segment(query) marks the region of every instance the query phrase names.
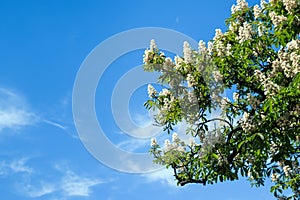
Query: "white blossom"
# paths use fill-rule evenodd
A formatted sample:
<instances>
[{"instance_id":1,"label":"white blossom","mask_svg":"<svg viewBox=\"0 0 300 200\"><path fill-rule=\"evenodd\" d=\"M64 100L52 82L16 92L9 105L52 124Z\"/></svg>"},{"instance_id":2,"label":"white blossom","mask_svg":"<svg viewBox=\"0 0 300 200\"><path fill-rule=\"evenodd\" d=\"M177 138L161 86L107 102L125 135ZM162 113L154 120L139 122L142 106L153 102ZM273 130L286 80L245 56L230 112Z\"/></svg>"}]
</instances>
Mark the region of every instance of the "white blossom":
<instances>
[{"instance_id":1,"label":"white blossom","mask_svg":"<svg viewBox=\"0 0 300 200\"><path fill-rule=\"evenodd\" d=\"M274 4L276 0L269 0L270 5L271 4Z\"/></svg>"},{"instance_id":2,"label":"white blossom","mask_svg":"<svg viewBox=\"0 0 300 200\"><path fill-rule=\"evenodd\" d=\"M253 32L251 24L250 24L246 22L245 23L244 21L243 26L242 25L239 29L238 37L237 38L239 41L239 43L242 43L246 41L246 40L250 40L252 37L252 32Z\"/></svg>"},{"instance_id":3,"label":"white blossom","mask_svg":"<svg viewBox=\"0 0 300 200\"><path fill-rule=\"evenodd\" d=\"M192 76L194 75L188 74L187 73L187 77L186 80L187 78L188 87L192 87L196 85L196 81L194 77Z\"/></svg>"},{"instance_id":4,"label":"white blossom","mask_svg":"<svg viewBox=\"0 0 300 200\"><path fill-rule=\"evenodd\" d=\"M190 103L195 104L197 102L197 98L194 92L188 92L188 99Z\"/></svg>"},{"instance_id":5,"label":"white blossom","mask_svg":"<svg viewBox=\"0 0 300 200\"><path fill-rule=\"evenodd\" d=\"M221 40L218 40L214 42L214 47L216 51L218 56L224 56L226 51L226 48L224 44Z\"/></svg>"},{"instance_id":6,"label":"white blossom","mask_svg":"<svg viewBox=\"0 0 300 200\"><path fill-rule=\"evenodd\" d=\"M261 0L260 3L260 7L263 9L266 7L267 3L265 0Z\"/></svg>"},{"instance_id":7,"label":"white blossom","mask_svg":"<svg viewBox=\"0 0 300 200\"><path fill-rule=\"evenodd\" d=\"M279 178L279 175L277 173L273 173L271 176L271 181L273 182L277 182Z\"/></svg>"},{"instance_id":8,"label":"white blossom","mask_svg":"<svg viewBox=\"0 0 300 200\"><path fill-rule=\"evenodd\" d=\"M256 69L254 74L259 80L263 86L264 92L265 95L268 96L270 95L271 96L275 95L279 90L280 88L280 86L275 83L274 82L270 80L270 78L265 76L261 71L257 70Z\"/></svg>"},{"instance_id":9,"label":"white blossom","mask_svg":"<svg viewBox=\"0 0 300 200\"><path fill-rule=\"evenodd\" d=\"M241 126L244 131L246 132L250 131L255 127L252 123L252 121L250 117L250 114L248 112L244 112L241 122Z\"/></svg>"},{"instance_id":10,"label":"white blossom","mask_svg":"<svg viewBox=\"0 0 300 200\"><path fill-rule=\"evenodd\" d=\"M230 101L227 97L223 97L221 101L221 105L219 106L221 106L221 110L224 111L225 111L228 106L230 102Z\"/></svg>"},{"instance_id":11,"label":"white blossom","mask_svg":"<svg viewBox=\"0 0 300 200\"><path fill-rule=\"evenodd\" d=\"M231 9L231 13L233 14L240 10L242 10L248 8L248 3L244 0L237 0L237 5L232 5Z\"/></svg>"},{"instance_id":12,"label":"white blossom","mask_svg":"<svg viewBox=\"0 0 300 200\"><path fill-rule=\"evenodd\" d=\"M232 5L231 8L231 14L233 14L237 12L238 10L237 6L236 5Z\"/></svg>"},{"instance_id":13,"label":"white blossom","mask_svg":"<svg viewBox=\"0 0 300 200\"><path fill-rule=\"evenodd\" d=\"M258 16L260 16L262 11L261 10L259 6L257 5L256 5L253 7L254 15L256 19L260 17Z\"/></svg>"},{"instance_id":14,"label":"white blossom","mask_svg":"<svg viewBox=\"0 0 300 200\"><path fill-rule=\"evenodd\" d=\"M203 148L209 151L209 150L217 144L221 144L224 143L225 140L223 135L220 131L216 130L212 130L214 131L210 131L206 133L204 138L203 141L203 145L202 143Z\"/></svg>"},{"instance_id":15,"label":"white blossom","mask_svg":"<svg viewBox=\"0 0 300 200\"><path fill-rule=\"evenodd\" d=\"M283 3L287 11L291 14L293 13L293 11L297 6L298 5L297 0L282 0ZM299 3L299 0L298 1Z\"/></svg>"},{"instance_id":16,"label":"white blossom","mask_svg":"<svg viewBox=\"0 0 300 200\"><path fill-rule=\"evenodd\" d=\"M230 22L229 26L229 30L233 32L235 32L235 31L237 27L236 23L234 22Z\"/></svg>"},{"instance_id":17,"label":"white blossom","mask_svg":"<svg viewBox=\"0 0 300 200\"><path fill-rule=\"evenodd\" d=\"M184 153L185 153L186 150L185 147L181 146L177 146L176 150L179 152Z\"/></svg>"},{"instance_id":18,"label":"white blossom","mask_svg":"<svg viewBox=\"0 0 300 200\"><path fill-rule=\"evenodd\" d=\"M175 131L172 135L172 142L177 143L181 142L180 141L180 139L177 133Z\"/></svg>"},{"instance_id":19,"label":"white blossom","mask_svg":"<svg viewBox=\"0 0 300 200\"><path fill-rule=\"evenodd\" d=\"M278 71L283 71L286 76L289 77L293 77L300 71L300 67L299 63L300 59L300 54L298 54L294 51L291 50L297 49L298 45L300 46L296 41L288 43L287 46L288 52L283 49L283 48L278 51L278 58L273 61L272 64L273 70L271 74L271 76L275 76Z\"/></svg>"},{"instance_id":20,"label":"white blossom","mask_svg":"<svg viewBox=\"0 0 300 200\"><path fill-rule=\"evenodd\" d=\"M232 45L228 43L226 47L226 56L231 56L232 54L232 53L231 49Z\"/></svg>"},{"instance_id":21,"label":"white blossom","mask_svg":"<svg viewBox=\"0 0 300 200\"><path fill-rule=\"evenodd\" d=\"M257 107L260 103L259 99L258 99L250 94L249 92L247 95L247 98L251 107L254 109L258 108Z\"/></svg>"},{"instance_id":22,"label":"white blossom","mask_svg":"<svg viewBox=\"0 0 300 200\"><path fill-rule=\"evenodd\" d=\"M170 150L171 146L171 143L169 139L166 139L164 142L164 147L165 151L166 151Z\"/></svg>"},{"instance_id":23,"label":"white blossom","mask_svg":"<svg viewBox=\"0 0 300 200\"><path fill-rule=\"evenodd\" d=\"M189 138L189 145L192 149L196 146L198 145L195 140L194 138Z\"/></svg>"},{"instance_id":24,"label":"white blossom","mask_svg":"<svg viewBox=\"0 0 300 200\"><path fill-rule=\"evenodd\" d=\"M153 147L157 146L157 142L156 138L151 138L151 147Z\"/></svg>"},{"instance_id":25,"label":"white blossom","mask_svg":"<svg viewBox=\"0 0 300 200\"><path fill-rule=\"evenodd\" d=\"M158 50L156 43L154 39L153 38L150 42L150 51L153 52Z\"/></svg>"},{"instance_id":26,"label":"white blossom","mask_svg":"<svg viewBox=\"0 0 300 200\"><path fill-rule=\"evenodd\" d=\"M185 41L183 47L183 53L184 59L186 63L192 63L193 61L193 57L192 50L188 42Z\"/></svg>"},{"instance_id":27,"label":"white blossom","mask_svg":"<svg viewBox=\"0 0 300 200\"><path fill-rule=\"evenodd\" d=\"M171 95L171 91L169 89L163 88L161 92L160 91L159 96L167 96Z\"/></svg>"},{"instance_id":28,"label":"white blossom","mask_svg":"<svg viewBox=\"0 0 300 200\"><path fill-rule=\"evenodd\" d=\"M198 51L200 54L203 53L207 52L207 50L205 42L202 40L200 40L198 44Z\"/></svg>"},{"instance_id":29,"label":"white blossom","mask_svg":"<svg viewBox=\"0 0 300 200\"><path fill-rule=\"evenodd\" d=\"M292 171L290 167L287 165L283 167L283 168L285 175L286 176L290 176Z\"/></svg>"},{"instance_id":30,"label":"white blossom","mask_svg":"<svg viewBox=\"0 0 300 200\"><path fill-rule=\"evenodd\" d=\"M215 35L213 39L215 41L222 38L223 37L223 33L222 33L221 29L216 29L215 31Z\"/></svg>"},{"instance_id":31,"label":"white blossom","mask_svg":"<svg viewBox=\"0 0 300 200\"><path fill-rule=\"evenodd\" d=\"M150 50L146 49L144 52L143 59L143 63L145 64L149 63L149 61L153 59L153 54Z\"/></svg>"},{"instance_id":32,"label":"white blossom","mask_svg":"<svg viewBox=\"0 0 300 200\"><path fill-rule=\"evenodd\" d=\"M287 48L289 51L296 50L300 49L300 41L298 40L293 40L289 42L288 42L286 46L287 46Z\"/></svg>"},{"instance_id":33,"label":"white blossom","mask_svg":"<svg viewBox=\"0 0 300 200\"><path fill-rule=\"evenodd\" d=\"M262 22L258 22L258 28L257 26L258 31L258 35L260 36L264 35L265 29L265 27L263 23Z\"/></svg>"},{"instance_id":34,"label":"white blossom","mask_svg":"<svg viewBox=\"0 0 300 200\"><path fill-rule=\"evenodd\" d=\"M177 56L176 55L174 59L175 61L175 69L177 70L181 70L182 66L182 63L184 63L184 61L181 57Z\"/></svg>"},{"instance_id":35,"label":"white blossom","mask_svg":"<svg viewBox=\"0 0 300 200\"><path fill-rule=\"evenodd\" d=\"M239 97L239 94L235 92L233 92L233 99L234 101L238 101Z\"/></svg>"},{"instance_id":36,"label":"white blossom","mask_svg":"<svg viewBox=\"0 0 300 200\"><path fill-rule=\"evenodd\" d=\"M148 89L147 87L149 98L154 98L157 93L157 92L154 87L150 84L148 84Z\"/></svg>"},{"instance_id":37,"label":"white blossom","mask_svg":"<svg viewBox=\"0 0 300 200\"><path fill-rule=\"evenodd\" d=\"M270 12L269 15L271 19L271 20L275 27L276 27L283 23L287 21L287 17L286 17L282 15L278 15L274 12Z\"/></svg>"},{"instance_id":38,"label":"white blossom","mask_svg":"<svg viewBox=\"0 0 300 200\"><path fill-rule=\"evenodd\" d=\"M165 60L164 64L163 65L163 69L165 70L169 70L173 68L175 66L171 58L167 57Z\"/></svg>"},{"instance_id":39,"label":"white blossom","mask_svg":"<svg viewBox=\"0 0 300 200\"><path fill-rule=\"evenodd\" d=\"M208 53L211 54L213 50L213 42L209 41L207 44L208 48Z\"/></svg>"},{"instance_id":40,"label":"white blossom","mask_svg":"<svg viewBox=\"0 0 300 200\"><path fill-rule=\"evenodd\" d=\"M218 70L214 70L216 71L213 71L213 77L216 82L221 82L223 80L223 76L221 74Z\"/></svg>"},{"instance_id":41,"label":"white blossom","mask_svg":"<svg viewBox=\"0 0 300 200\"><path fill-rule=\"evenodd\" d=\"M300 59L300 55L295 52L293 52L290 54L291 66L290 77L292 77L299 73L300 71L300 63L299 65Z\"/></svg>"}]
</instances>

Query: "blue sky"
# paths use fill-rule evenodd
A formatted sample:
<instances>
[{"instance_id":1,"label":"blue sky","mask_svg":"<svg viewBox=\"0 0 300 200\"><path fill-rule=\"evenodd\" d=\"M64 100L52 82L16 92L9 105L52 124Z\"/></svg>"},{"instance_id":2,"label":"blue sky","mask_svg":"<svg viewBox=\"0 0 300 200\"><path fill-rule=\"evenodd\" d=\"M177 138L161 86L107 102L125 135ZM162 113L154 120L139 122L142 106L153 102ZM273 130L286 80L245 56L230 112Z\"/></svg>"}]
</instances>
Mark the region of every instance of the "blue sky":
<instances>
[{"instance_id":1,"label":"blue sky","mask_svg":"<svg viewBox=\"0 0 300 200\"><path fill-rule=\"evenodd\" d=\"M152 27L160 27L175 30L185 34L197 41L201 39L207 41L213 37L216 28L225 29L224 19L229 16L231 6L235 1L221 1L217 0L203 1L115 1L101 1L91 0L87 1L45 0L40 1L2 0L0 4L0 141L0 187L1 199L9 200L20 199L70 200L83 199L91 200L96 199L110 200L115 199L225 199L229 200L272 199L269 188L251 188L249 183L244 180L219 184L211 186L191 185L176 187L170 172L165 170L147 174L133 174L123 173L104 165L96 159L86 150L79 137L74 123L72 111L72 92L77 73L83 61L96 46L110 37L121 32L135 28ZM134 139L122 132L114 121L110 108L110 99L114 84L131 69L142 64L142 50L123 55L111 64L99 82L95 98L96 104L97 116L107 137L117 146L128 151L147 152L149 141ZM147 97L146 85L132 95L129 105L131 117L138 125L148 120L143 104ZM253 0L250 4L260 3Z\"/></svg>"}]
</instances>

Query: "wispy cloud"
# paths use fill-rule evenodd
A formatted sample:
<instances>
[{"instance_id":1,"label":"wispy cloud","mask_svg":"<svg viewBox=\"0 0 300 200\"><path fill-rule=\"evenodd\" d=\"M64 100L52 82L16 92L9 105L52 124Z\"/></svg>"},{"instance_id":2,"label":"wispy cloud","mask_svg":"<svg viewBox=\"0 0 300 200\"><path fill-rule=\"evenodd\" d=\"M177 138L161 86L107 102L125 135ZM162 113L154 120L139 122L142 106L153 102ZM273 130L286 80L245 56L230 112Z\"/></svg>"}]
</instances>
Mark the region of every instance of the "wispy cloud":
<instances>
[{"instance_id":1,"label":"wispy cloud","mask_svg":"<svg viewBox=\"0 0 300 200\"><path fill-rule=\"evenodd\" d=\"M63 130L66 130L68 128L63 125L57 122L52 121L44 119L43 122L48 124L59 128Z\"/></svg>"},{"instance_id":2,"label":"wispy cloud","mask_svg":"<svg viewBox=\"0 0 300 200\"><path fill-rule=\"evenodd\" d=\"M35 186L30 184L26 185L24 189L27 196L34 198L36 198L41 197L45 195L50 194L56 191L56 189L57 189L55 185L43 182L41 182L39 186Z\"/></svg>"},{"instance_id":3,"label":"wispy cloud","mask_svg":"<svg viewBox=\"0 0 300 200\"><path fill-rule=\"evenodd\" d=\"M159 182L166 185L173 187L177 187L177 184L174 177L173 171L170 169L163 169L156 172L140 175L143 176L146 180L146 181L151 183L152 182Z\"/></svg>"},{"instance_id":4,"label":"wispy cloud","mask_svg":"<svg viewBox=\"0 0 300 200\"><path fill-rule=\"evenodd\" d=\"M73 196L77 196L88 197L92 194L92 187L104 183L102 180L95 178L80 175L69 169L65 169L64 173L59 177L55 180L49 181L51 180L40 180L36 183L33 178L30 182L26 181L21 185L17 186L22 189L24 195L29 197L36 198L41 197L47 195L50 197L60 199L68 199ZM61 167L55 169L61 171L62 169Z\"/></svg>"},{"instance_id":5,"label":"wispy cloud","mask_svg":"<svg viewBox=\"0 0 300 200\"><path fill-rule=\"evenodd\" d=\"M18 160L16 160L14 161L9 164L9 168L10 167L12 171L17 173L20 172L27 173L31 173L33 172L33 168L30 167L26 165L26 163L28 160L28 158L22 158Z\"/></svg>"},{"instance_id":6,"label":"wispy cloud","mask_svg":"<svg viewBox=\"0 0 300 200\"><path fill-rule=\"evenodd\" d=\"M61 182L61 189L64 191L67 196L89 196L91 192L91 187L95 186L99 184L103 183L101 180L93 178L82 177L78 175L71 171L67 171L66 176L64 176Z\"/></svg>"},{"instance_id":7,"label":"wispy cloud","mask_svg":"<svg viewBox=\"0 0 300 200\"><path fill-rule=\"evenodd\" d=\"M3 88L0 87L0 133L3 129L7 128L12 129L17 129L21 127L31 125L37 122L38 118L36 114L29 109L25 100L22 96L10 90Z\"/></svg>"},{"instance_id":8,"label":"wispy cloud","mask_svg":"<svg viewBox=\"0 0 300 200\"><path fill-rule=\"evenodd\" d=\"M11 161L12 162L2 161L0 164L0 174L6 174L4 175L15 173L25 173L30 174L34 171L33 168L29 167L27 164L28 158L21 158Z\"/></svg>"}]
</instances>

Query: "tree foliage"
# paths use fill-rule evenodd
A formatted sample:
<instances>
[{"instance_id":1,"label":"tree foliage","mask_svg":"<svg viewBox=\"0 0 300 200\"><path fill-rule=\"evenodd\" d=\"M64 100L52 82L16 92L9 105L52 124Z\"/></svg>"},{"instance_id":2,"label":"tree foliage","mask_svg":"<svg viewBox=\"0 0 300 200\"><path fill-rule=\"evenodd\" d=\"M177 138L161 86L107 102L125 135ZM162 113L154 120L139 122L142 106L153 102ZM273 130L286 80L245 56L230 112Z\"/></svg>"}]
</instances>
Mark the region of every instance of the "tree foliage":
<instances>
[{"instance_id":1,"label":"tree foliage","mask_svg":"<svg viewBox=\"0 0 300 200\"><path fill-rule=\"evenodd\" d=\"M159 93L152 85L148 86L149 99L145 104L146 108L157 110L155 118L158 125L163 126L166 133L172 133L174 128L178 123L183 122L188 125L186 133L195 138L189 142L180 139L177 133L173 133L172 141L166 140L163 147L158 144L155 138L152 139L150 152L154 157L156 162L174 170L174 175L180 186L190 183L211 184L245 177L256 186L264 185L266 178L271 178L275 185L271 187L271 192L279 199L299 199L300 195L300 78L300 2L296 0L271 0L267 3L262 1L260 5L250 6L243 0L238 0L236 5L232 5L231 16L226 21L228 29L224 32L217 28L214 38L207 45L200 40L198 50L192 50L188 43L184 42L183 57L176 56L173 61L157 48L154 40L151 41L150 48L144 51L144 69L151 72L156 70L162 74L157 81L165 87ZM226 91L233 94L231 98L223 97ZM222 112L217 117L211 114L218 110Z\"/></svg>"}]
</instances>

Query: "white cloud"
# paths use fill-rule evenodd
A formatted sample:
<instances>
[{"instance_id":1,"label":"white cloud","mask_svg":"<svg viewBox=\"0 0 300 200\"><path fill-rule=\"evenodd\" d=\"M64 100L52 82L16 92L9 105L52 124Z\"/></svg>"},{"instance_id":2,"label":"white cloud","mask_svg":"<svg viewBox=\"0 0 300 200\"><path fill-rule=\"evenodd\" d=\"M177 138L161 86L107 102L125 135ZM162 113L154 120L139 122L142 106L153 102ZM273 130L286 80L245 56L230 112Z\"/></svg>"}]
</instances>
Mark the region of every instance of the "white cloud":
<instances>
[{"instance_id":1,"label":"white cloud","mask_svg":"<svg viewBox=\"0 0 300 200\"><path fill-rule=\"evenodd\" d=\"M95 186L104 182L98 179L94 179L83 177L78 176L78 175L71 171L67 171L67 173L65 177L63 177L61 184L61 188L65 193L68 196L89 196L91 192L91 187Z\"/></svg>"},{"instance_id":2,"label":"white cloud","mask_svg":"<svg viewBox=\"0 0 300 200\"><path fill-rule=\"evenodd\" d=\"M48 124L59 128L63 130L66 130L68 128L63 125L59 123L52 121L44 119L43 122L47 123Z\"/></svg>"},{"instance_id":3,"label":"white cloud","mask_svg":"<svg viewBox=\"0 0 300 200\"><path fill-rule=\"evenodd\" d=\"M32 168L25 164L28 160L28 158L22 158L20 159L11 161L11 162L2 161L0 164L0 174L4 175L12 173L25 173L30 174L34 171L33 168Z\"/></svg>"},{"instance_id":4,"label":"white cloud","mask_svg":"<svg viewBox=\"0 0 300 200\"><path fill-rule=\"evenodd\" d=\"M32 173L33 171L33 169L26 165L26 163L28 159L29 158L21 158L23 159L16 160L10 163L9 166L12 171L17 173L21 172L26 173Z\"/></svg>"},{"instance_id":5,"label":"white cloud","mask_svg":"<svg viewBox=\"0 0 300 200\"><path fill-rule=\"evenodd\" d=\"M26 185L24 189L27 195L28 196L34 198L40 197L45 195L50 194L56 191L57 189L53 184L45 183L46 182L41 182L40 186L36 187L38 186L30 185Z\"/></svg>"},{"instance_id":6,"label":"white cloud","mask_svg":"<svg viewBox=\"0 0 300 200\"><path fill-rule=\"evenodd\" d=\"M20 95L9 90L8 89L0 88L0 131L1 131L6 128L13 129L17 129L21 127L31 125L37 122L38 118L28 107L24 98L20 96Z\"/></svg>"},{"instance_id":7,"label":"white cloud","mask_svg":"<svg viewBox=\"0 0 300 200\"><path fill-rule=\"evenodd\" d=\"M134 138L130 138L128 139L118 143L117 146L117 147L127 151L132 152L136 151L137 149L144 148L150 148L150 139L140 139Z\"/></svg>"},{"instance_id":8,"label":"white cloud","mask_svg":"<svg viewBox=\"0 0 300 200\"><path fill-rule=\"evenodd\" d=\"M160 183L168 185L168 186L177 187L177 183L174 177L174 175L172 169L163 169L156 172L140 175L143 176L149 182L160 182Z\"/></svg>"},{"instance_id":9,"label":"white cloud","mask_svg":"<svg viewBox=\"0 0 300 200\"><path fill-rule=\"evenodd\" d=\"M45 195L50 195L50 197L60 199L67 199L73 196L80 196L89 197L92 192L92 187L100 184L105 183L98 179L81 176L70 170L66 170L62 177L61 177L55 181L49 181L42 180L38 183L34 183L31 179L30 183L26 183L21 186L24 194L29 197L36 198L41 197ZM62 169L57 169L60 170Z\"/></svg>"}]
</instances>

